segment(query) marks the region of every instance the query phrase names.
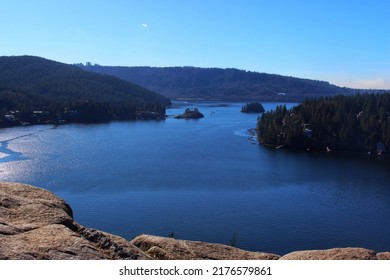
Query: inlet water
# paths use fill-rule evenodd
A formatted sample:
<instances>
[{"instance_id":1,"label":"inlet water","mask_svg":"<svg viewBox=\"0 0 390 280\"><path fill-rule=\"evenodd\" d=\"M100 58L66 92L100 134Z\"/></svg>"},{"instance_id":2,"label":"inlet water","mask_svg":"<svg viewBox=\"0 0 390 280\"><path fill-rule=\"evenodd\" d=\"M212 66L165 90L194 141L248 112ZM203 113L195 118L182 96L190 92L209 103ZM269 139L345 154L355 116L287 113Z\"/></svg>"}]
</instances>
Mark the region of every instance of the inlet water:
<instances>
[{"instance_id":1,"label":"inlet water","mask_svg":"<svg viewBox=\"0 0 390 280\"><path fill-rule=\"evenodd\" d=\"M162 121L115 122L104 124L88 125L74 124L59 126L35 126L0 129L0 180L27 183L50 190L66 200L73 208L76 220L83 225L116 234L128 239L143 233L164 236L174 233L176 238L228 244L234 239L237 247L248 250L284 254L295 250L322 249L337 247L364 247L379 251L390 251L390 181L389 164L381 158L372 159L361 156L339 156L323 153L312 153L270 149L259 145L247 130L255 127L258 115L240 113L241 103L177 103L166 112L170 115L182 113L186 107L197 107L206 117L198 120L179 120L172 118ZM274 109L278 103L263 103L266 110Z\"/></svg>"}]
</instances>

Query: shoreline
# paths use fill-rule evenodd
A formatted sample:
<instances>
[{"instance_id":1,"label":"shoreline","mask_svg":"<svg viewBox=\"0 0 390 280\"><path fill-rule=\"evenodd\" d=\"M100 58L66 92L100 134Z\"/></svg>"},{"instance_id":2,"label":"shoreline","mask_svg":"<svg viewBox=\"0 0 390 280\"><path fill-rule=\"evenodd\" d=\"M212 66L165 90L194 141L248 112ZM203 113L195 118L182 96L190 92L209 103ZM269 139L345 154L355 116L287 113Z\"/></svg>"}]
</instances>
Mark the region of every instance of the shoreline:
<instances>
[{"instance_id":1,"label":"shoreline","mask_svg":"<svg viewBox=\"0 0 390 280\"><path fill-rule=\"evenodd\" d=\"M379 159L388 160L390 159L389 154L390 156L390 153L386 152L380 153L382 154L373 153L358 151L336 150L327 151L324 149L323 151L318 149L309 150L302 148L290 147L285 145L265 144L264 144L259 141L258 141L261 147L262 146L272 150L273 149L277 150L284 149L285 151L292 152L312 154L324 154L328 156L332 155L338 157L356 158L375 159Z\"/></svg>"}]
</instances>

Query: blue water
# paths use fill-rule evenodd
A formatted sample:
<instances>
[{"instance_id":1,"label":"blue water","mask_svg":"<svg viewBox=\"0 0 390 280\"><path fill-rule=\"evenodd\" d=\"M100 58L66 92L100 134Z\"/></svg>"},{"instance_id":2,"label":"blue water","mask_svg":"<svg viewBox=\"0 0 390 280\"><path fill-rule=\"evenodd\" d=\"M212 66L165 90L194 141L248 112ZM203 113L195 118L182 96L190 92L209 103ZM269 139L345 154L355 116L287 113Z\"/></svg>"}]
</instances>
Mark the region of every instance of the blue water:
<instances>
[{"instance_id":1,"label":"blue water","mask_svg":"<svg viewBox=\"0 0 390 280\"><path fill-rule=\"evenodd\" d=\"M130 239L142 233L166 236L171 232L178 238L228 244L235 235L236 246L243 249L283 254L294 250L318 249L353 246L370 248L379 251L390 251L390 182L389 163L382 159L370 159L363 156L354 157L270 149L258 145L247 130L255 126L258 115L240 113L241 104L225 104L216 102L193 104L178 103L166 112L170 115L180 114L187 107L197 107L206 117L198 120L180 120L169 118L164 121L115 122L104 124L90 125L36 126L0 129L0 180L21 182L35 185L52 191L66 200L73 207L75 219L83 225L116 234ZM278 103L263 103L267 110L274 109Z\"/></svg>"}]
</instances>

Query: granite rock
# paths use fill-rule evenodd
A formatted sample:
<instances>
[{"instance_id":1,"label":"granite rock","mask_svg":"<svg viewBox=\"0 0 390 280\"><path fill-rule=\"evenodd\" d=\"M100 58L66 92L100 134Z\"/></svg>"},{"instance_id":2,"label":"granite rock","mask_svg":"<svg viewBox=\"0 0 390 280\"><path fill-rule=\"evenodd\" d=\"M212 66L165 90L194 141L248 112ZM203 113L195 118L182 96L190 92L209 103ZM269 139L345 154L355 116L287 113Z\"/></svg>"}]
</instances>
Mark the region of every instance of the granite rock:
<instances>
[{"instance_id":1,"label":"granite rock","mask_svg":"<svg viewBox=\"0 0 390 280\"><path fill-rule=\"evenodd\" d=\"M320 250L316 250L298 251L287 254L280 258L282 260L374 260L378 259L377 257L377 253L371 250L366 249L362 248L332 248L334 249Z\"/></svg>"},{"instance_id":2,"label":"granite rock","mask_svg":"<svg viewBox=\"0 0 390 280\"><path fill-rule=\"evenodd\" d=\"M131 241L131 243L153 258L164 260L180 260L203 259L228 260L275 260L281 258L277 254L253 252L243 250L230 246L225 245L195 241L179 240L173 238L169 238L147 235L140 235Z\"/></svg>"},{"instance_id":3,"label":"granite rock","mask_svg":"<svg viewBox=\"0 0 390 280\"><path fill-rule=\"evenodd\" d=\"M16 183L0 183L0 259L9 259L13 260L26 259L84 260L111 259L179 260L211 259L220 260L353 260L359 259L364 260L390 260L390 252L377 253L371 250L362 248L337 248L325 250L296 251L283 256L270 253L252 252L221 244L216 244L197 241L180 240L148 235L141 235L130 241L115 235L94 229L87 228L77 223L73 218L73 213L71 208L66 202L49 191L28 185Z\"/></svg>"},{"instance_id":4,"label":"granite rock","mask_svg":"<svg viewBox=\"0 0 390 280\"><path fill-rule=\"evenodd\" d=\"M72 210L67 203L50 192L42 189L27 185L15 183L0 183L0 259L97 259L150 259L146 254L123 238L100 231L83 227L73 220Z\"/></svg>"}]
</instances>

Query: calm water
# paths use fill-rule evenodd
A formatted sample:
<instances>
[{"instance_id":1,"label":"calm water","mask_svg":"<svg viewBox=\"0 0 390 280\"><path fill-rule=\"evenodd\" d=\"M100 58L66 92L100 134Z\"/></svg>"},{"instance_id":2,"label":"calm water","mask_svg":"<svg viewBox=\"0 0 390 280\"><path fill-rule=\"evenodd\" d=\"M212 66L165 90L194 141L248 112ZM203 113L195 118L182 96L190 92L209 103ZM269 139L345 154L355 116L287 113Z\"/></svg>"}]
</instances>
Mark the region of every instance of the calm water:
<instances>
[{"instance_id":1,"label":"calm water","mask_svg":"<svg viewBox=\"0 0 390 280\"><path fill-rule=\"evenodd\" d=\"M0 180L24 182L48 189L65 199L73 208L76 220L83 225L120 235L129 239L143 233L165 236L172 232L177 238L229 244L235 235L237 247L249 250L271 252L282 254L296 250L354 246L365 247L380 251L390 250L390 167L383 159L372 160L361 157L338 157L330 155L269 149L260 146L252 140L247 130L255 126L257 115L240 114L241 104L202 103L198 104L179 104L168 110L168 114L179 114L188 106L197 106L206 117L199 120L182 120L170 119L158 122L118 122L94 125L34 126L0 130ZM266 110L276 108L277 103L265 103Z\"/></svg>"}]
</instances>

